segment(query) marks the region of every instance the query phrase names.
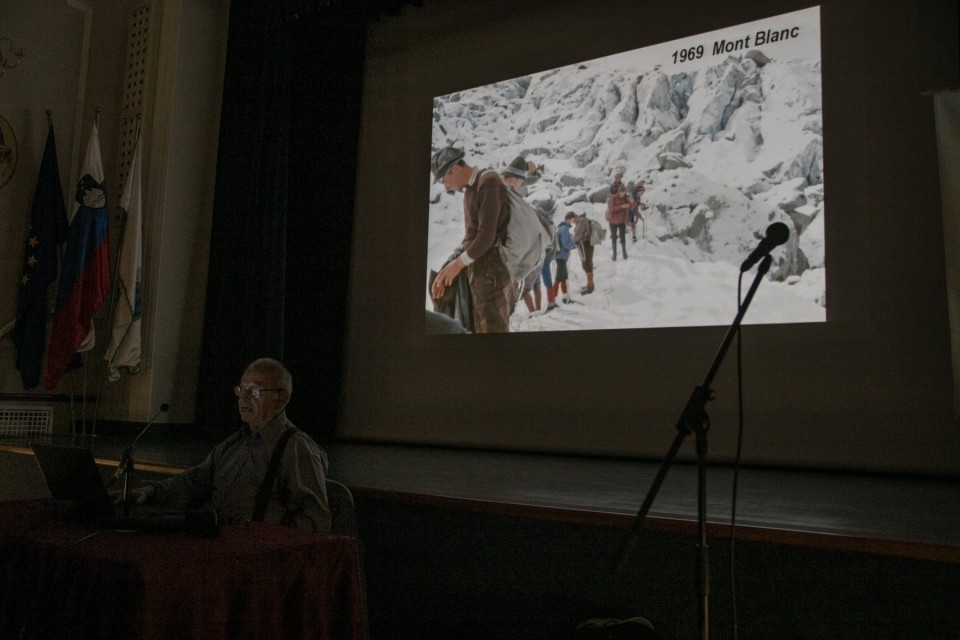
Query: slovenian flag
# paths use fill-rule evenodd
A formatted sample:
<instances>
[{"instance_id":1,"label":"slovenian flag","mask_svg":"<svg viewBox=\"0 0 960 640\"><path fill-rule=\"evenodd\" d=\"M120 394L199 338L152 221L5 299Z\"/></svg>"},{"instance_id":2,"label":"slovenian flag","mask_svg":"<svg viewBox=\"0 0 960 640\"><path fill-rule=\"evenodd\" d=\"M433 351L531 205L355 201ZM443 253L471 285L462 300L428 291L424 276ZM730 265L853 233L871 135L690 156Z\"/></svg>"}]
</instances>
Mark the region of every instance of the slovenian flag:
<instances>
[{"instance_id":1,"label":"slovenian flag","mask_svg":"<svg viewBox=\"0 0 960 640\"><path fill-rule=\"evenodd\" d=\"M46 327L48 312L47 292L50 284L56 279L58 268L58 248L65 241L68 226L58 164L54 130L51 121L45 146L33 200L30 228L25 248L19 290L16 323L12 333L13 342L16 348L16 366L20 373L24 389L31 389L39 385L43 354L46 346Z\"/></svg>"},{"instance_id":2,"label":"slovenian flag","mask_svg":"<svg viewBox=\"0 0 960 640\"><path fill-rule=\"evenodd\" d=\"M95 341L93 316L110 294L109 251L107 197L97 126L95 123L87 146L83 169L75 192L75 211L69 228L48 352L44 382L48 390L54 389L68 369L77 352L91 349Z\"/></svg>"},{"instance_id":3,"label":"slovenian flag","mask_svg":"<svg viewBox=\"0 0 960 640\"><path fill-rule=\"evenodd\" d=\"M108 379L113 382L121 378L120 367L125 368L130 375L138 372L141 359L142 258L141 153L141 139L138 135L130 168L119 205L126 219L119 252L119 265L117 271L117 283L118 293L114 312L111 340L104 357L109 363Z\"/></svg>"}]
</instances>

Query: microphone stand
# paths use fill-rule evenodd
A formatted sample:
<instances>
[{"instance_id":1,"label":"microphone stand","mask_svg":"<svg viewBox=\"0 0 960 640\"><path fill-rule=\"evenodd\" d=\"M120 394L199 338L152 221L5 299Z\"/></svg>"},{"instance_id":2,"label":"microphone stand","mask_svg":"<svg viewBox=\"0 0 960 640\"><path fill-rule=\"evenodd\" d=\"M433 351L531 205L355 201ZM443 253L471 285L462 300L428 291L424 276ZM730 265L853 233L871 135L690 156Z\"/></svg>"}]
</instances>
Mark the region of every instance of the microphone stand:
<instances>
[{"instance_id":1,"label":"microphone stand","mask_svg":"<svg viewBox=\"0 0 960 640\"><path fill-rule=\"evenodd\" d=\"M136 437L131 444L123 452L120 463L115 473L114 478L123 477L122 495L123 511L125 517L129 516L130 511L132 484L132 480L135 464L133 455L137 442L156 421L162 413L165 413L169 408L168 403L163 403L141 432Z\"/></svg>"},{"instance_id":2,"label":"microphone stand","mask_svg":"<svg viewBox=\"0 0 960 640\"><path fill-rule=\"evenodd\" d=\"M696 435L696 447L698 474L698 539L699 557L697 581L700 610L699 620L702 640L709 639L709 556L706 531L706 474L707 432L709 428L709 419L704 406L714 396L710 386L733 339L739 331L744 316L763 277L769 270L772 260L768 253L760 262L753 282L724 338L702 383L694 389L676 426L677 434L639 510L630 532L619 553L616 574L622 575L625 563L634 549L648 513L665 478L686 436L692 433Z\"/></svg>"},{"instance_id":3,"label":"microphone stand","mask_svg":"<svg viewBox=\"0 0 960 640\"><path fill-rule=\"evenodd\" d=\"M121 463L123 482L122 493L123 513L125 517L129 516L130 512L132 481L134 466L133 452L135 447L132 445L125 449Z\"/></svg>"}]
</instances>

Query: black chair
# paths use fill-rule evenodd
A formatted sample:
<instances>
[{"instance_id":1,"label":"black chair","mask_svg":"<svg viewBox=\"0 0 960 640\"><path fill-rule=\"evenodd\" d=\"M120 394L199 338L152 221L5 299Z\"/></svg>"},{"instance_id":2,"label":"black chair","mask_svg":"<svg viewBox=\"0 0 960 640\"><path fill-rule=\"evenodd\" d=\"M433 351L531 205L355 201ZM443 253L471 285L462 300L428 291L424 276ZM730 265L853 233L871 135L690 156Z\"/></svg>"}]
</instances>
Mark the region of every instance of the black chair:
<instances>
[{"instance_id":1,"label":"black chair","mask_svg":"<svg viewBox=\"0 0 960 640\"><path fill-rule=\"evenodd\" d=\"M355 504L353 496L349 488L345 485L337 481L328 478L325 482L329 507L331 512L331 533L358 537L358 529Z\"/></svg>"},{"instance_id":2,"label":"black chair","mask_svg":"<svg viewBox=\"0 0 960 640\"><path fill-rule=\"evenodd\" d=\"M352 536L357 539L359 551L359 563L362 583L361 587L365 610L367 610L366 579L364 568L365 547L359 537L355 502L351 491L347 486L337 481L328 478L325 482L329 507L331 512L331 534ZM365 620L364 638L369 640L369 629Z\"/></svg>"}]
</instances>

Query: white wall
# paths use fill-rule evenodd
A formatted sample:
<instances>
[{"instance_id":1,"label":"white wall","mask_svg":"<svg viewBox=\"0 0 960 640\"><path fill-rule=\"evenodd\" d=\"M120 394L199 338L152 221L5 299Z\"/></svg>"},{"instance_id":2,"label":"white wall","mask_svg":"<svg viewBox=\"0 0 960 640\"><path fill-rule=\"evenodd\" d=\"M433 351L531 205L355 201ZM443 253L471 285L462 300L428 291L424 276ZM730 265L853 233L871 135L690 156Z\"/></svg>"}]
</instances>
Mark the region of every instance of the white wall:
<instances>
[{"instance_id":1,"label":"white wall","mask_svg":"<svg viewBox=\"0 0 960 640\"><path fill-rule=\"evenodd\" d=\"M18 281L33 192L46 134L45 108L53 110L64 193L69 205L79 165L96 112L100 108L100 140L108 186L112 243L120 236L115 214L121 190L117 149L122 120L131 113L122 100L130 14L146 5L149 9L148 59L142 105L144 234L143 247L144 316L142 368L138 374L115 383L107 383L102 355L107 341L107 306L95 317L99 343L84 368L68 374L53 392L100 393L99 419L145 421L163 401L171 403L169 422L192 422L200 342L228 22L229 0L6 0L0 4L0 37L8 37L27 54L22 63L0 79L0 113L11 122L20 143L20 159L14 179L0 190L0 327L7 327L15 317ZM15 352L8 333L0 338L0 393L24 393L14 362ZM30 393L46 393L42 386Z\"/></svg>"}]
</instances>

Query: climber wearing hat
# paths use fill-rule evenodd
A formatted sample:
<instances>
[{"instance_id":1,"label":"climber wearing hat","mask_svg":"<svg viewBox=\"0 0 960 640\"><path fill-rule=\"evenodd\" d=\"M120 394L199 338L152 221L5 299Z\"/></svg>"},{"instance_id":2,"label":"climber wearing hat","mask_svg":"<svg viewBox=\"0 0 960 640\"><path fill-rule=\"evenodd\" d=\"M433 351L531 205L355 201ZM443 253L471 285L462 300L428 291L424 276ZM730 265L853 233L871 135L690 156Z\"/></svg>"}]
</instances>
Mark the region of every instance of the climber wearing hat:
<instances>
[{"instance_id":1,"label":"climber wearing hat","mask_svg":"<svg viewBox=\"0 0 960 640\"><path fill-rule=\"evenodd\" d=\"M501 171L501 177L506 185L512 187L523 195L522 189L528 176L528 165L522 156L517 156L514 160Z\"/></svg>"},{"instance_id":2,"label":"climber wearing hat","mask_svg":"<svg viewBox=\"0 0 960 640\"><path fill-rule=\"evenodd\" d=\"M453 284L460 272L465 268L470 286L473 311L474 331L478 333L507 332L516 300L509 274L496 247L498 242L504 238L506 225L509 219L506 187L497 172L472 167L465 162L463 150L449 145L436 152L431 159L431 168L435 182L441 182L448 193L463 191L465 234L461 244L462 252L444 265L434 280L431 290L432 297L439 299L447 287Z\"/></svg>"}]
</instances>

